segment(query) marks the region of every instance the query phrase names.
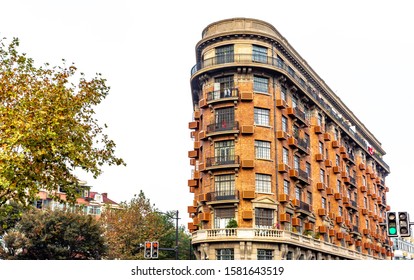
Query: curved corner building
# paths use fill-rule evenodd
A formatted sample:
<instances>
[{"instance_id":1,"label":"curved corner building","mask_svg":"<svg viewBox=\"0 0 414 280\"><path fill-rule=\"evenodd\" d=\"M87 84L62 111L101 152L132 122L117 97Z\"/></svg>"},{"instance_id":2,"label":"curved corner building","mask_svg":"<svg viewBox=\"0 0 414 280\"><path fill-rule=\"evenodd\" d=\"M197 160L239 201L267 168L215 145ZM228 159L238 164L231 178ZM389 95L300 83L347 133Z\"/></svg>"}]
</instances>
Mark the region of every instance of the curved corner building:
<instances>
[{"instance_id":1,"label":"curved corner building","mask_svg":"<svg viewBox=\"0 0 414 280\"><path fill-rule=\"evenodd\" d=\"M192 177L188 182L190 192L194 194L194 200L188 211L193 220L189 225L197 259L306 259L392 259L392 245L382 226L388 206L386 199L385 177L389 174L389 166L381 159L385 153L380 143L273 26L260 20L245 18L233 18L212 23L203 30L201 39L196 46L196 64L191 71L191 86L194 114L189 126L195 147L187 154L194 169Z\"/></svg>"}]
</instances>

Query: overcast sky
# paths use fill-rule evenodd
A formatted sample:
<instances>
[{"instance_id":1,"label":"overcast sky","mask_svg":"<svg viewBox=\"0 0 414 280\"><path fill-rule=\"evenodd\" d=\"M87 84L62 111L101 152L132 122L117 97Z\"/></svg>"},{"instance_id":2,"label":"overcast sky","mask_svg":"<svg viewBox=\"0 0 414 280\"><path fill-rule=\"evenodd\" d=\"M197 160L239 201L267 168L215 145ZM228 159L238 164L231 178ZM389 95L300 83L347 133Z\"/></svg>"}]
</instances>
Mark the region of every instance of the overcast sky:
<instances>
[{"instance_id":1,"label":"overcast sky","mask_svg":"<svg viewBox=\"0 0 414 280\"><path fill-rule=\"evenodd\" d=\"M75 63L79 70L89 75L99 72L107 79L111 89L110 94L97 109L97 118L109 126L106 132L117 144L116 154L126 161L127 167L105 167L103 176L96 180L85 174L81 175L95 191L106 192L115 201L128 201L141 190L162 211L179 210L182 224L188 223L187 206L192 205L192 197L186 182L192 176L187 152L193 148L188 124L192 119L192 106L190 90L190 71L195 62L195 45L201 38L201 32L210 23L231 17L249 17L263 20L273 25L377 138L387 153L384 158L392 171L385 181L389 188L388 203L394 211L409 211L414 221L414 163L414 144L412 140L413 114L414 17L412 1L397 0L391 1L350 0L346 1L285 1L228 1L218 0L200 1L134 1L120 0L78 1L36 0L12 1L0 0L0 37L18 37L21 42L20 50L39 63L59 64L62 58Z\"/></svg>"}]
</instances>

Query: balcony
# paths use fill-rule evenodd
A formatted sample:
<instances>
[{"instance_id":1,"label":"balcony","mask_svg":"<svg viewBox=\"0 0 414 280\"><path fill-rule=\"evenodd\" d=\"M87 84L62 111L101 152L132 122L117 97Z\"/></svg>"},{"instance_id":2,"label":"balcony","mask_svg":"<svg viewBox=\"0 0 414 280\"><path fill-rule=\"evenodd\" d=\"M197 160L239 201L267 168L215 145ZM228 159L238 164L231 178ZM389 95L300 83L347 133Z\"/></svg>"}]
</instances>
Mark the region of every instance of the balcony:
<instances>
[{"instance_id":1,"label":"balcony","mask_svg":"<svg viewBox=\"0 0 414 280\"><path fill-rule=\"evenodd\" d=\"M310 151L309 153L309 144L305 139L299 138L297 140L298 153L299 152L303 155L309 155Z\"/></svg>"},{"instance_id":2,"label":"balcony","mask_svg":"<svg viewBox=\"0 0 414 280\"><path fill-rule=\"evenodd\" d=\"M343 201L343 205L344 203L345 207L353 210L358 211L358 209L357 202L353 200L348 199L346 206L345 203L344 199Z\"/></svg>"},{"instance_id":3,"label":"balcony","mask_svg":"<svg viewBox=\"0 0 414 280\"><path fill-rule=\"evenodd\" d=\"M300 183L305 185L309 185L310 184L309 180L309 176L307 172L303 170L299 169L290 169L289 172L289 176L293 179L297 180L299 184Z\"/></svg>"},{"instance_id":4,"label":"balcony","mask_svg":"<svg viewBox=\"0 0 414 280\"><path fill-rule=\"evenodd\" d=\"M222 156L210 157L206 159L206 170L218 169L231 168L239 168L240 166L240 161L239 156L235 155L230 155L226 156Z\"/></svg>"},{"instance_id":5,"label":"balcony","mask_svg":"<svg viewBox=\"0 0 414 280\"><path fill-rule=\"evenodd\" d=\"M238 202L239 200L239 191L237 190L225 190L223 191L216 191L208 193L208 201L206 202L213 202L217 203L217 202L221 203L225 202L226 203L231 202L229 203Z\"/></svg>"},{"instance_id":6,"label":"balcony","mask_svg":"<svg viewBox=\"0 0 414 280\"><path fill-rule=\"evenodd\" d=\"M224 119L222 122L217 123L213 123L207 126L206 134L207 138L215 135L232 134L238 134L239 132L239 123L236 121L227 121L227 123Z\"/></svg>"},{"instance_id":7,"label":"balcony","mask_svg":"<svg viewBox=\"0 0 414 280\"><path fill-rule=\"evenodd\" d=\"M310 215L312 211L312 206L307 203L303 202L304 201L299 201L299 206L296 207L295 212L307 215Z\"/></svg>"},{"instance_id":8,"label":"balcony","mask_svg":"<svg viewBox=\"0 0 414 280\"><path fill-rule=\"evenodd\" d=\"M223 89L210 92L207 93L207 99L206 97L207 104L211 104L219 102L236 101L239 99L239 92L237 88L231 88L229 89Z\"/></svg>"},{"instance_id":9,"label":"balcony","mask_svg":"<svg viewBox=\"0 0 414 280\"><path fill-rule=\"evenodd\" d=\"M210 57L204 60L197 61L197 64L192 67L191 72L192 79L194 79L209 71L218 67L218 66L223 69L243 66L246 67L259 67L272 68L288 77L306 96L308 98L319 106L336 124L342 128L344 132L367 152L364 135L356 132L350 128L350 125L345 122L344 119L352 119L352 117L347 114L343 117L333 110L332 105L327 103L323 97L326 96L326 92L319 92L306 84L312 84L312 81L306 81L294 72L290 71L288 66L283 61L276 57L270 57L264 56L258 60L256 59L256 55L250 53L245 54L233 54L221 56ZM390 170L388 166L382 159L376 155L373 155L376 161L382 165L386 170ZM200 101L200 108L202 108L205 102L203 98ZM360 130L358 126L356 130Z\"/></svg>"},{"instance_id":10,"label":"balcony","mask_svg":"<svg viewBox=\"0 0 414 280\"><path fill-rule=\"evenodd\" d=\"M237 242L248 240L252 240L260 242L273 243L287 244L295 246L300 246L317 251L322 251L345 259L366 260L379 259L379 258L358 252L350 248L346 248L327 242L297 233L289 231L274 229L250 228L221 228L217 229L196 230L192 234L192 240L193 244L199 244L209 242ZM334 230L330 230L332 234L336 235Z\"/></svg>"},{"instance_id":11,"label":"balcony","mask_svg":"<svg viewBox=\"0 0 414 280\"><path fill-rule=\"evenodd\" d=\"M289 116L297 121L297 123L301 124L305 126L308 126L308 121L304 112L302 111L297 107L288 107L287 109L287 113Z\"/></svg>"}]
</instances>

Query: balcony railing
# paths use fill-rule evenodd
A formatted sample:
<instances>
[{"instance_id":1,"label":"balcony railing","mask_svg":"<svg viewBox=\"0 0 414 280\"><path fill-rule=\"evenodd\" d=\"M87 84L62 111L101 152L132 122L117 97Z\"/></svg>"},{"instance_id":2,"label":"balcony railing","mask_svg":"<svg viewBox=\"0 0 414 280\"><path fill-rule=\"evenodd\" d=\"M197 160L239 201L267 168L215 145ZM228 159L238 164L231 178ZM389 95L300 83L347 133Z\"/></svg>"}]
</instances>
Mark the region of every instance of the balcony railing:
<instances>
[{"instance_id":1,"label":"balcony railing","mask_svg":"<svg viewBox=\"0 0 414 280\"><path fill-rule=\"evenodd\" d=\"M302 181L303 183L308 184L309 184L309 176L307 172L299 168L298 170L297 168L298 172L298 179Z\"/></svg>"},{"instance_id":2,"label":"balcony railing","mask_svg":"<svg viewBox=\"0 0 414 280\"><path fill-rule=\"evenodd\" d=\"M237 155L228 155L226 156L222 156L210 157L206 159L206 167L220 166L227 165L239 165L240 163L239 156Z\"/></svg>"},{"instance_id":3,"label":"balcony railing","mask_svg":"<svg viewBox=\"0 0 414 280\"><path fill-rule=\"evenodd\" d=\"M300 201L299 209L302 210L306 211L307 212L311 212L311 206L309 204L302 201Z\"/></svg>"},{"instance_id":4,"label":"balcony railing","mask_svg":"<svg viewBox=\"0 0 414 280\"><path fill-rule=\"evenodd\" d=\"M210 201L214 201L229 200L238 200L239 198L239 192L236 190L225 190L221 191L217 191L211 192L209 193L210 199Z\"/></svg>"},{"instance_id":5,"label":"balcony railing","mask_svg":"<svg viewBox=\"0 0 414 280\"><path fill-rule=\"evenodd\" d=\"M236 121L228 121L222 120L224 121L220 122L213 123L207 126L207 131L205 132L210 133L219 132L230 131L239 130L239 123Z\"/></svg>"},{"instance_id":6,"label":"balcony railing","mask_svg":"<svg viewBox=\"0 0 414 280\"><path fill-rule=\"evenodd\" d=\"M228 88L230 89L215 90L217 91L208 92L207 95L207 102L213 101L217 101L223 99L238 99L239 93L238 89L236 88Z\"/></svg>"},{"instance_id":7,"label":"balcony railing","mask_svg":"<svg viewBox=\"0 0 414 280\"><path fill-rule=\"evenodd\" d=\"M269 57L261 56L259 60L255 59L256 56L252 54L232 54L234 55L223 60L223 56L213 57L199 62L191 68L191 77L198 71L206 67L222 64L232 64L236 63L240 64L249 64L262 63L283 70L287 76L298 83L309 96L325 110L327 111L329 115L339 123L364 149L368 152L367 141L360 134L356 132L350 124L346 122L344 118L339 113L334 110L330 104L326 103L322 97L324 95L311 87L307 84L312 84L312 81L307 83L298 75L293 71L291 71L287 65L278 57ZM389 171L389 167L383 160L383 159L375 154L370 155L379 162Z\"/></svg>"},{"instance_id":8,"label":"balcony railing","mask_svg":"<svg viewBox=\"0 0 414 280\"><path fill-rule=\"evenodd\" d=\"M309 154L309 144L306 140L301 138L297 138L297 145L300 150L301 151L306 154Z\"/></svg>"},{"instance_id":9,"label":"balcony railing","mask_svg":"<svg viewBox=\"0 0 414 280\"><path fill-rule=\"evenodd\" d=\"M311 237L288 231L275 229L255 228L223 228L219 229L215 229L199 230L192 233L192 240L193 244L208 242L237 242L247 240L263 242L280 243L285 243L296 246L301 246L319 251L323 251L336 256L342 257L346 259L367 260L380 259L377 257L365 254L364 254L352 249L340 246Z\"/></svg>"}]
</instances>

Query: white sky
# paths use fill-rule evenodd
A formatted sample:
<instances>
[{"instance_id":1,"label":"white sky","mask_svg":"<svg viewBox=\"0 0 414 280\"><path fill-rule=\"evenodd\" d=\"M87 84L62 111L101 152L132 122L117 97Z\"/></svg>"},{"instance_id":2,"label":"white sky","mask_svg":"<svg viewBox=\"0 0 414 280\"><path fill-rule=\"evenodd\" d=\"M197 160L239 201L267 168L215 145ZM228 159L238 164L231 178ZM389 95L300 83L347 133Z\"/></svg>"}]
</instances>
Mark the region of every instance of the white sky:
<instances>
[{"instance_id":1,"label":"white sky","mask_svg":"<svg viewBox=\"0 0 414 280\"><path fill-rule=\"evenodd\" d=\"M116 201L129 201L141 188L149 199L162 211L179 210L182 224L188 223L187 206L193 204L187 183L191 173L187 152L193 148L187 123L192 120L192 107L190 91L190 71L195 62L195 45L201 38L201 31L212 22L233 17L249 17L264 20L273 25L377 138L387 153L384 159L391 168L391 173L385 180L389 188L388 203L394 211L409 211L414 221L414 185L412 181L414 146L411 140L412 132L413 91L414 39L413 33L414 21L412 1L353 0L343 1L316 0L278 1L211 0L205 1L153 1L114 0L80 1L32 0L12 1L0 0L0 37L18 37L21 42L20 50L39 63L59 64L62 58L75 63L80 71L92 76L97 72L102 73L111 87L111 93L97 109L97 118L109 126L106 132L117 144L117 154L127 162L127 167L107 167L99 179L93 180L91 176L81 175L97 192L108 192L109 197Z\"/></svg>"}]
</instances>

